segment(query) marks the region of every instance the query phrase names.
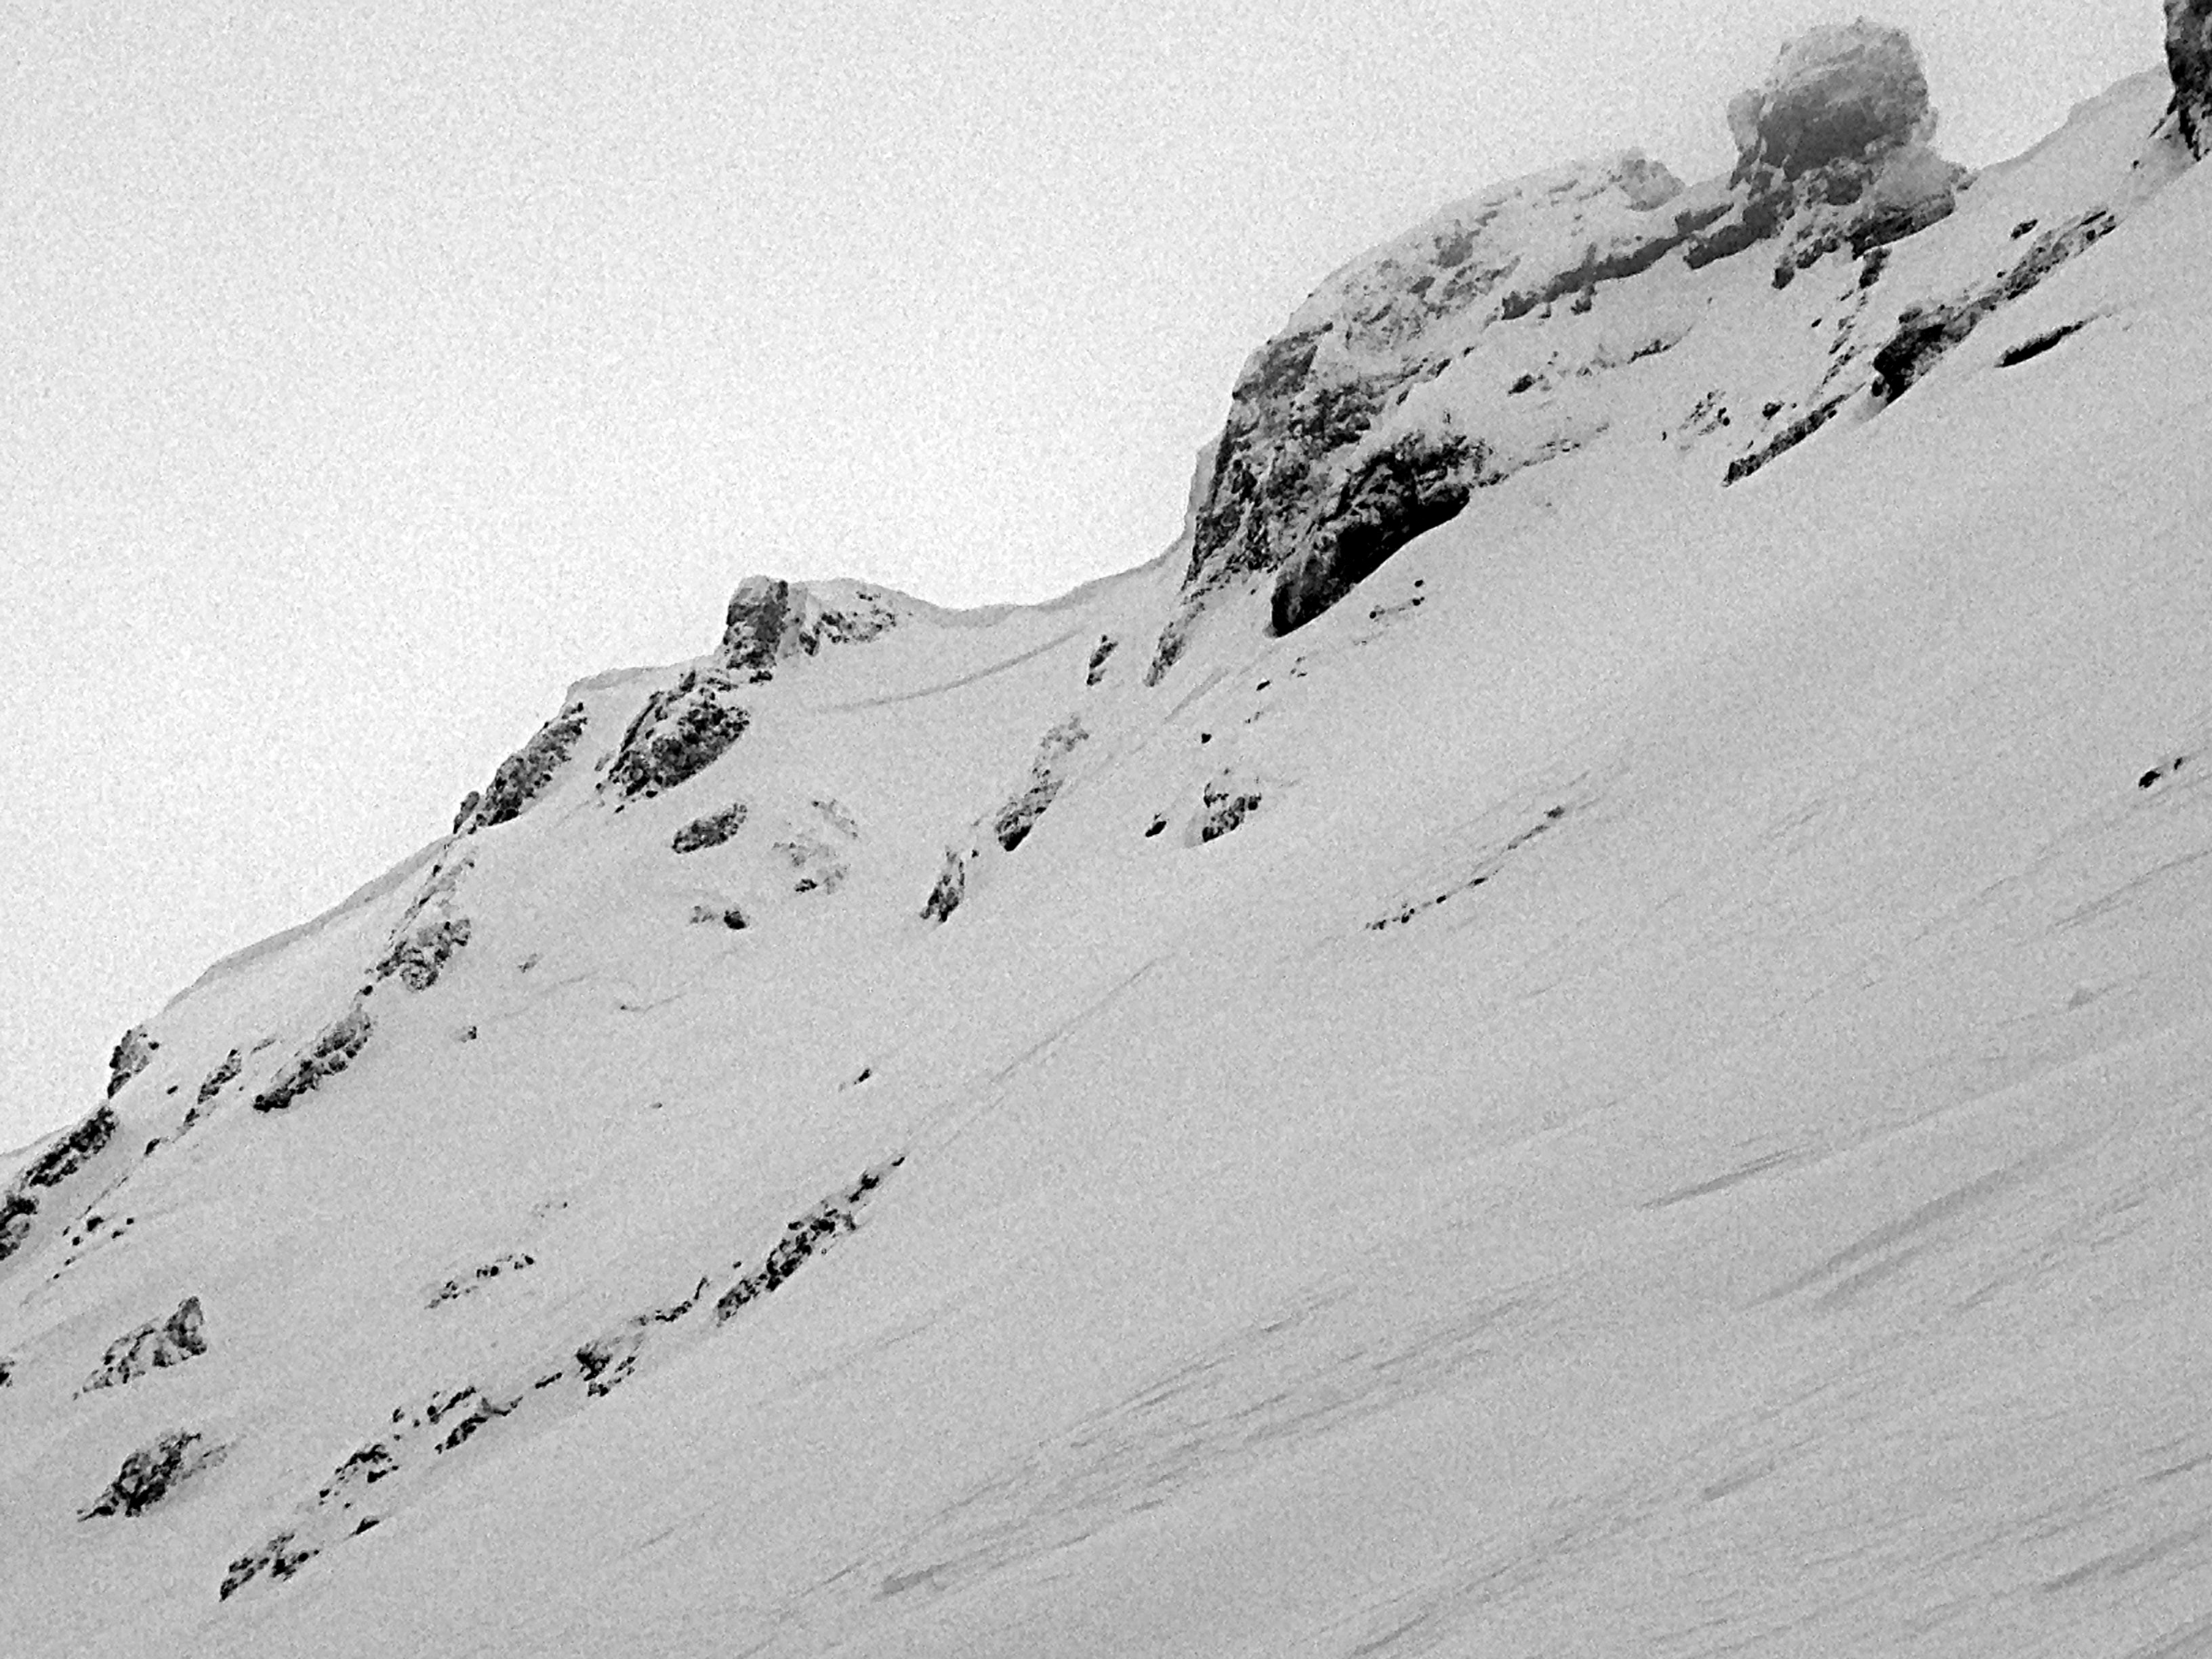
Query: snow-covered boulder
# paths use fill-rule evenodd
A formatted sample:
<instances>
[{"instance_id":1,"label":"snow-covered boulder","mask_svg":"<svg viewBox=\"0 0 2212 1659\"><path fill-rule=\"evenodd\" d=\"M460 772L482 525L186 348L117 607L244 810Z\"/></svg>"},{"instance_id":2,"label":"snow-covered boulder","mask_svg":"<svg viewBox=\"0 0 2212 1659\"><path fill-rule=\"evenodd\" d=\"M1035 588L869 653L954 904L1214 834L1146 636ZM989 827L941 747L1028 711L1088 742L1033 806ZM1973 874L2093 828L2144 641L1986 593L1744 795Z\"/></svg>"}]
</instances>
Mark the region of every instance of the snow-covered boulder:
<instances>
[{"instance_id":1,"label":"snow-covered boulder","mask_svg":"<svg viewBox=\"0 0 2212 1659\"><path fill-rule=\"evenodd\" d=\"M2174 87L2173 109L2182 137L2199 158L2212 151L2212 0L2166 0L2166 56Z\"/></svg>"}]
</instances>

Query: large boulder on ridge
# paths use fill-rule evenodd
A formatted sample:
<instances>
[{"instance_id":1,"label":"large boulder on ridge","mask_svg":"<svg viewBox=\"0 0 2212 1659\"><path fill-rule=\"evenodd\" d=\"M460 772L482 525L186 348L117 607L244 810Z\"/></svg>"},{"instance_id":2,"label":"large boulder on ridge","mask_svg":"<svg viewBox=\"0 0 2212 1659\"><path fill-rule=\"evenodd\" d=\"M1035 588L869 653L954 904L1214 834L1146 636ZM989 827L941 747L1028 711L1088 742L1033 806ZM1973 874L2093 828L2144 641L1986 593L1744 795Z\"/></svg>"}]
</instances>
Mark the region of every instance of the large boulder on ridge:
<instances>
[{"instance_id":1,"label":"large boulder on ridge","mask_svg":"<svg viewBox=\"0 0 2212 1659\"><path fill-rule=\"evenodd\" d=\"M1788 180L1837 161L1862 160L1932 137L1936 119L1919 57L1905 31L1861 20L1850 24L1818 26L1789 41L1764 86L1740 94L1729 106L1728 119L1739 151L1738 178L1759 167L1775 167Z\"/></svg>"}]
</instances>

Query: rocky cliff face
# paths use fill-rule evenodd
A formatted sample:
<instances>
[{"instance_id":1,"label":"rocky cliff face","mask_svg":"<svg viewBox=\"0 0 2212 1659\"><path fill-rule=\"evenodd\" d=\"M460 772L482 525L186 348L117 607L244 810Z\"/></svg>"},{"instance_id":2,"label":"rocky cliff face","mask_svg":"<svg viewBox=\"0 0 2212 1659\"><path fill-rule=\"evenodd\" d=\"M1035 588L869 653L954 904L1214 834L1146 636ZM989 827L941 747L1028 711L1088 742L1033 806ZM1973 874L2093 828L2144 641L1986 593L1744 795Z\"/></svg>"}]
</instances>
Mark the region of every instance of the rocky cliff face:
<instances>
[{"instance_id":1,"label":"rocky cliff face","mask_svg":"<svg viewBox=\"0 0 2212 1659\"><path fill-rule=\"evenodd\" d=\"M1604 290L1636 282L1668 261L1693 272L1773 243L1775 287L1839 250L1856 258L1934 224L1951 213L1964 173L1928 147L1936 122L1917 52L1905 33L1864 22L1814 29L1787 45L1765 83L1737 97L1728 113L1741 155L1730 178L1687 191L1667 168L1634 152L1516 181L1460 204L1332 276L1241 373L1226 425L1205 467L1188 531L1189 554L1178 605L1159 637L1146 680L1156 684L1182 654L1200 617L1224 594L1268 586L1271 630L1287 634L1322 614L1415 537L1455 517L1478 490L1584 447L1602 425L1536 398L1514 408L1495 396L1541 390L1541 372L1503 373L1504 364L1559 356ZM1643 355L1634 347L1607 362L1583 355L1584 372L1625 368Z\"/></svg>"},{"instance_id":2,"label":"rocky cliff face","mask_svg":"<svg viewBox=\"0 0 2212 1659\"><path fill-rule=\"evenodd\" d=\"M2180 134L2193 155L2200 158L2212 151L2212 0L2166 0L2166 57L2174 87L2173 107Z\"/></svg>"}]
</instances>

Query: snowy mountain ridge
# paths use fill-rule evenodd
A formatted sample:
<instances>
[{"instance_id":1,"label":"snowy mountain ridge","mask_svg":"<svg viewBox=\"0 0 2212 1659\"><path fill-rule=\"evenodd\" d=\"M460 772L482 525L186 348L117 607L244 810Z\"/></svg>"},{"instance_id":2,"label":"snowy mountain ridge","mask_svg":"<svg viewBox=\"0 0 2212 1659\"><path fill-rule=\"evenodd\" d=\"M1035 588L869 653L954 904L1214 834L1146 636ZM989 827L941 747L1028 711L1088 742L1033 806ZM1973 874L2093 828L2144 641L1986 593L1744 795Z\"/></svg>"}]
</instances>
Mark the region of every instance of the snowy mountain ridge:
<instances>
[{"instance_id":1,"label":"snowy mountain ridge","mask_svg":"<svg viewBox=\"0 0 2212 1659\"><path fill-rule=\"evenodd\" d=\"M2172 0L2170 69L2122 82L2025 156L1969 178L1943 161L1910 42L1869 22L1810 33L1729 113L1742 158L1731 177L1686 187L1642 156L1616 156L1483 191L1332 276L1244 368L1176 547L1048 605L949 613L877 584L746 577L700 657L584 678L427 848L325 915L217 965L117 1046L108 1098L0 1180L0 1565L14 1652L68 1654L151 1641L201 1654L1854 1652L2184 1654L2212 1638L2212 1434L2203 1423L2212 895L2212 603L2203 585L2212 176L2194 165L2203 14Z\"/></svg>"}]
</instances>

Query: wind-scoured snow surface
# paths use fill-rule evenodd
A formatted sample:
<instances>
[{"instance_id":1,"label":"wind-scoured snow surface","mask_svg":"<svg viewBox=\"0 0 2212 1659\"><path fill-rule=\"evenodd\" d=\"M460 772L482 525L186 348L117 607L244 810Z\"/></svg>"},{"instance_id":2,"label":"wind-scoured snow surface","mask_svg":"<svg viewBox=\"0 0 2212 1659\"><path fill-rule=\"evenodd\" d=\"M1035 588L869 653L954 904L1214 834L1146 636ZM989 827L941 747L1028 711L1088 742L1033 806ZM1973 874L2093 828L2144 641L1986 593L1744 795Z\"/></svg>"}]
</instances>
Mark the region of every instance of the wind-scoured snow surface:
<instances>
[{"instance_id":1,"label":"wind-scoured snow surface","mask_svg":"<svg viewBox=\"0 0 2212 1659\"><path fill-rule=\"evenodd\" d=\"M16 1172L0 1276L0 1587L10 1655L348 1656L1783 1654L2182 1656L2212 1645L2212 600L2203 537L2212 482L2212 175L2154 133L2168 88L2128 82L1867 270L1844 249L1775 287L1773 246L1689 271L1675 256L1525 325L1526 372L1573 400L1575 445L1493 483L1285 638L1234 595L1153 686L1144 678L1189 550L1048 606L960 618L853 584L817 590L820 641L739 673L715 658L580 682L502 787L514 815L438 844L333 914L222 967L147 1023L150 1058L76 1143ZM1990 290L2046 232L2111 219L1883 399L1867 362L1911 307ZM1724 487L1754 436L1840 393L1820 429ZM623 744L652 744L653 789L624 792ZM923 917L954 849L958 902ZM158 1340L192 1297L196 1346ZM1017 847L977 833L1020 802Z\"/></svg>"}]
</instances>

